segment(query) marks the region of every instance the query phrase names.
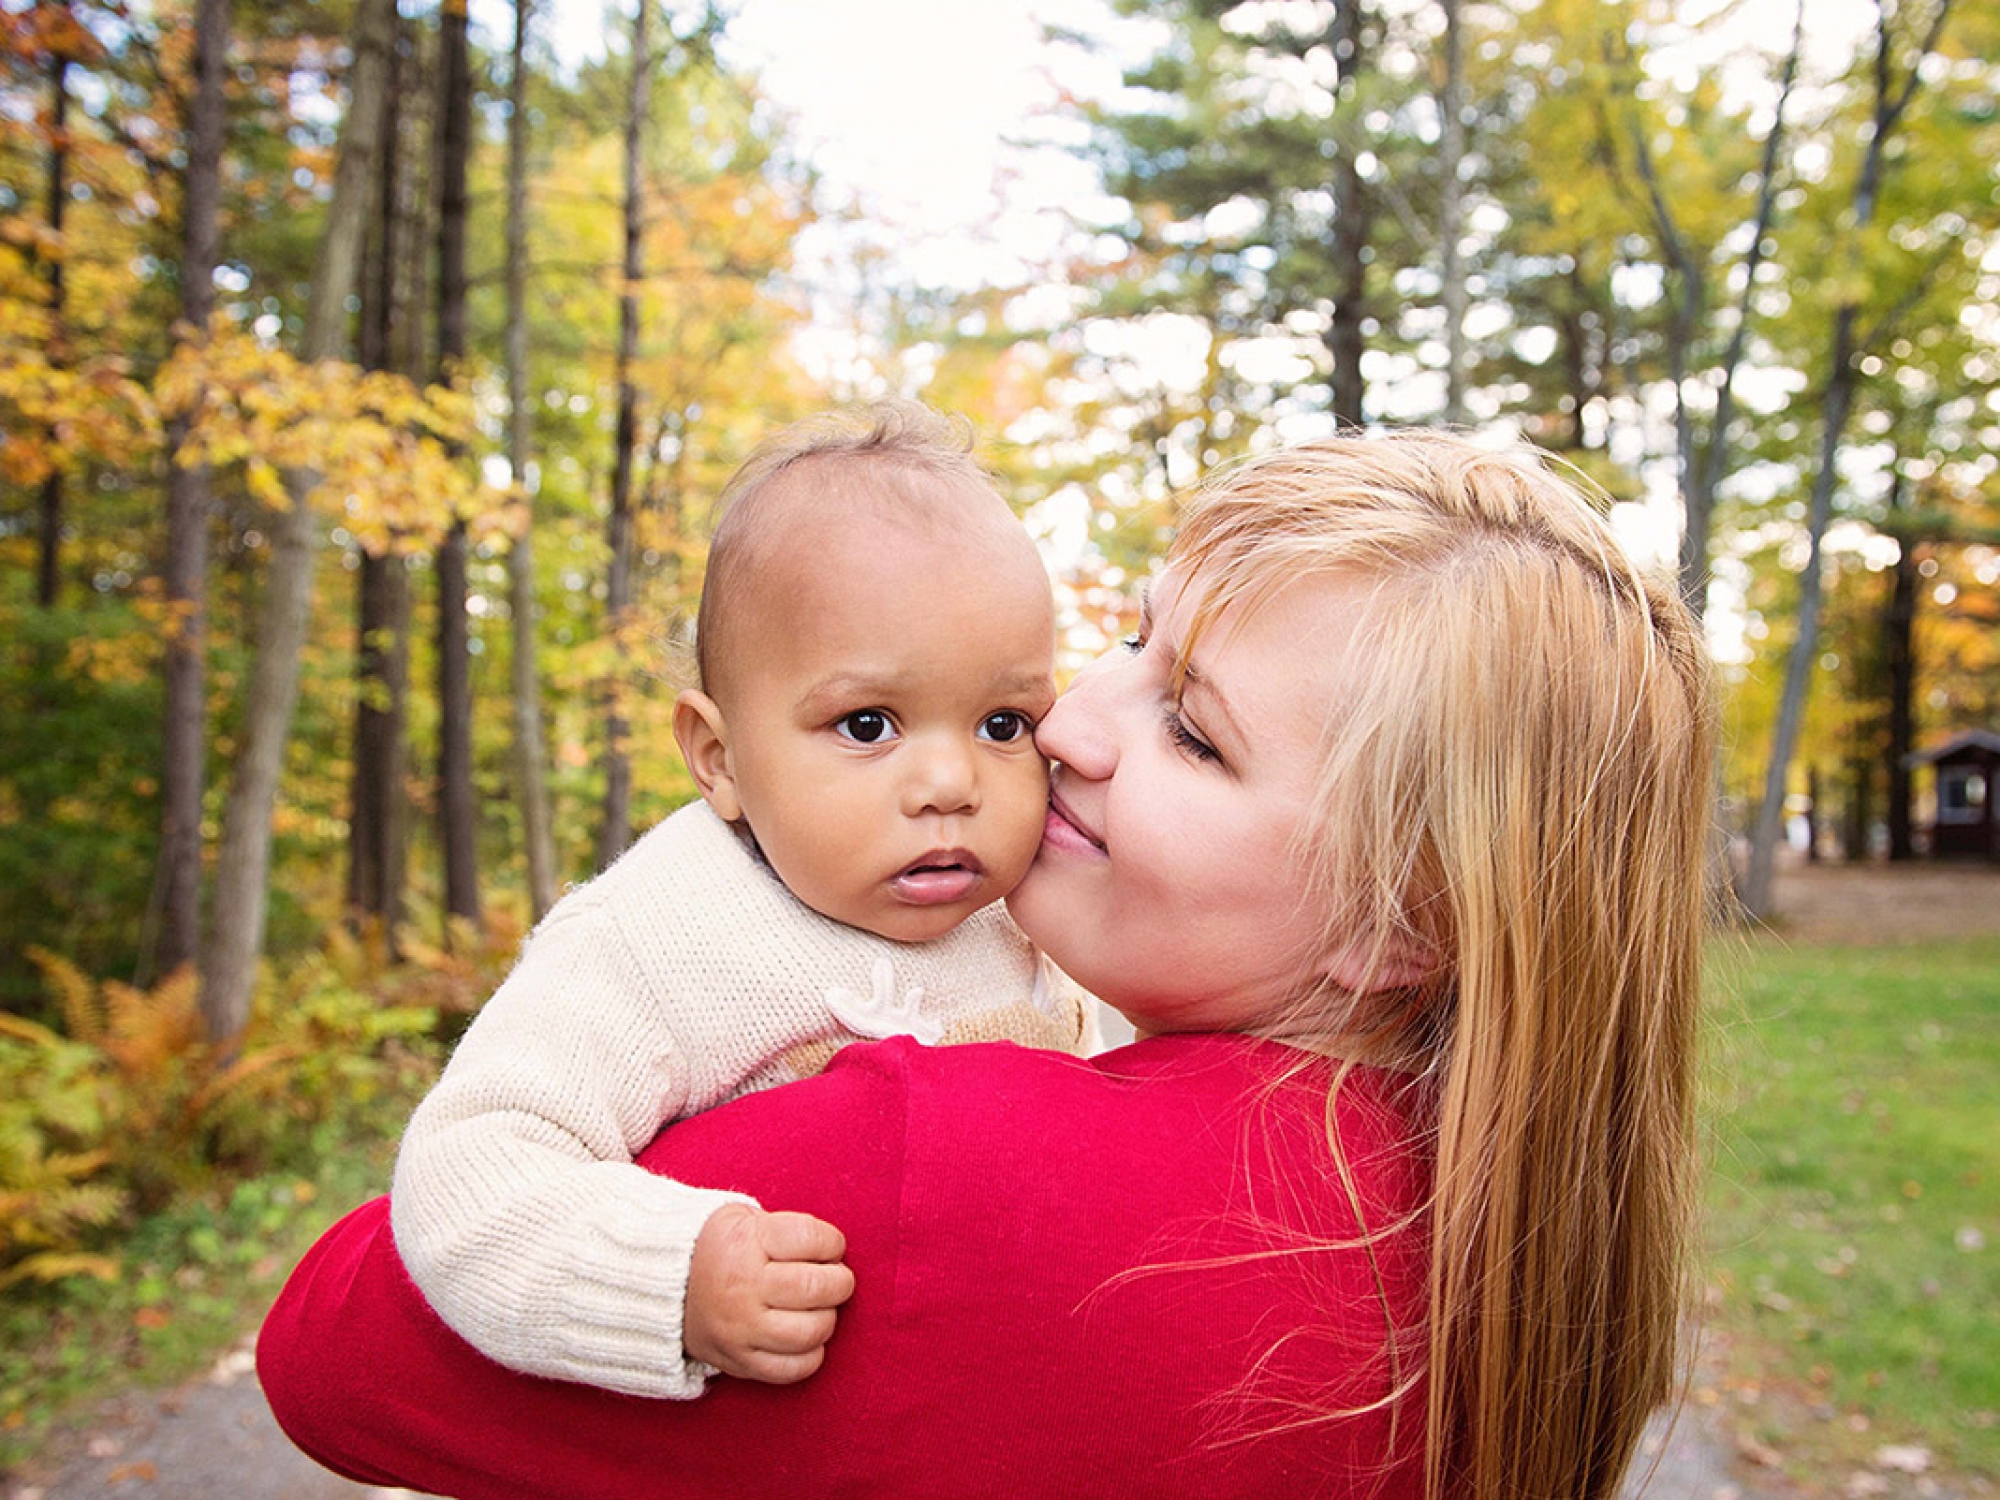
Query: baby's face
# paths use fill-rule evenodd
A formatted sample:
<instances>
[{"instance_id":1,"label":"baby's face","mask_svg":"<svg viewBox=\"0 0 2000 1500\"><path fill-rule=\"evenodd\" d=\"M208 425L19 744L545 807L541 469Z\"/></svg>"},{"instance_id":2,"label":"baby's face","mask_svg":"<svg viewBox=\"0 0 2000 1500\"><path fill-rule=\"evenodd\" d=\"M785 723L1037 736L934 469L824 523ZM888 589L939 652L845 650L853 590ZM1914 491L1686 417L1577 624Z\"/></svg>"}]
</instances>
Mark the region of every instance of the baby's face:
<instances>
[{"instance_id":1,"label":"baby's face","mask_svg":"<svg viewBox=\"0 0 2000 1500\"><path fill-rule=\"evenodd\" d=\"M858 519L837 533L796 538L800 565L767 570L722 710L735 795L767 861L796 896L826 916L901 942L935 938L1015 887L1036 854L1045 822L1048 772L1033 743L1033 728L1053 703L1053 620L1048 578L1026 538L934 533L927 527Z\"/></svg>"}]
</instances>

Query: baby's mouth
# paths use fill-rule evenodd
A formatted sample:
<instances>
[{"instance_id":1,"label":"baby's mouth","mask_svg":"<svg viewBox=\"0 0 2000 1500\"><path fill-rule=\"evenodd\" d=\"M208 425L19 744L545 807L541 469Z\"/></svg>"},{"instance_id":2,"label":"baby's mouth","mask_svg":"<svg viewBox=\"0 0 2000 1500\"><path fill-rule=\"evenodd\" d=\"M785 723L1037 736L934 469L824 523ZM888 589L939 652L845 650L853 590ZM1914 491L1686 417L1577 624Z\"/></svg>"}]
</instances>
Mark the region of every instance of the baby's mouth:
<instances>
[{"instance_id":1,"label":"baby's mouth","mask_svg":"<svg viewBox=\"0 0 2000 1500\"><path fill-rule=\"evenodd\" d=\"M963 901L983 879L983 866L975 855L963 849L948 849L929 852L890 879L890 886L900 899L912 905L943 905Z\"/></svg>"}]
</instances>

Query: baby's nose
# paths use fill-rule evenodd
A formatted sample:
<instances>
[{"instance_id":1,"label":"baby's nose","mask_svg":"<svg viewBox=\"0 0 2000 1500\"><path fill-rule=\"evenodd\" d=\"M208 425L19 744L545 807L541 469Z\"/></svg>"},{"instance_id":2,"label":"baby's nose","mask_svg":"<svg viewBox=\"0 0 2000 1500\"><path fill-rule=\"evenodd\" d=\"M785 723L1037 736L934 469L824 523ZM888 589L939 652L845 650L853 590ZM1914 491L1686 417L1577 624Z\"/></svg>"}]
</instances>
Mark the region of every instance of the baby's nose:
<instances>
[{"instance_id":1,"label":"baby's nose","mask_svg":"<svg viewBox=\"0 0 2000 1500\"><path fill-rule=\"evenodd\" d=\"M958 742L960 737L941 735L922 739L910 746L907 758L908 772L904 793L904 809L909 817L930 813L953 813L977 810L979 783L976 755L972 746Z\"/></svg>"}]
</instances>

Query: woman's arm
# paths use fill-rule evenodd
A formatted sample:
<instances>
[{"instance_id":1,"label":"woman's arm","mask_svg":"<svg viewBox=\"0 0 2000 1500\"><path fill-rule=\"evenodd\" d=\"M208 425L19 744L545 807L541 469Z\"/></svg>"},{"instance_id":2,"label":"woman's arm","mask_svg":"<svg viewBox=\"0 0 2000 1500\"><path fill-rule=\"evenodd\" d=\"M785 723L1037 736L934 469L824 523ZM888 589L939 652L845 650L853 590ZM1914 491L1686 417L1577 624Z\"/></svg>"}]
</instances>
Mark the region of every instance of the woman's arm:
<instances>
[{"instance_id":1,"label":"woman's arm","mask_svg":"<svg viewBox=\"0 0 2000 1500\"><path fill-rule=\"evenodd\" d=\"M258 1348L259 1374L279 1423L300 1447L326 1466L368 1483L410 1486L472 1500L619 1500L624 1497L763 1495L838 1458L853 1402L821 1375L795 1389L720 1380L698 1404L664 1403L515 1373L487 1360L450 1330L425 1302L398 1255L385 1199L377 1199L340 1222L307 1254L266 1321ZM862 1226L869 1249L849 1262L880 1293L893 1284L894 1219L902 1135L902 1070L887 1058L875 1067L848 1067L691 1118L667 1132L641 1159L652 1168L724 1187L753 1184L804 1208Z\"/></svg>"},{"instance_id":2,"label":"woman's arm","mask_svg":"<svg viewBox=\"0 0 2000 1500\"><path fill-rule=\"evenodd\" d=\"M1390 1347L1421 1321L1422 1233L1423 1176L1396 1108L1358 1079L1348 1091L1374 1102L1341 1111L1339 1125L1370 1232L1360 1235L1327 1153L1326 1069L1240 1037L1155 1039L1090 1062L1003 1044L922 1049L906 1039L848 1047L820 1077L747 1097L676 1124L641 1159L656 1171L793 1205L844 1229L856 1287L817 1375L791 1387L717 1378L699 1402L658 1402L513 1374L484 1360L437 1321L401 1267L379 1203L345 1220L306 1258L269 1318L258 1356L274 1412L304 1449L343 1473L478 1500L657 1500L762 1497L975 1500L1078 1494L1106 1500L1198 1493L1208 1500L1359 1494L1401 1500L1421 1494L1422 1389Z\"/></svg>"}]
</instances>

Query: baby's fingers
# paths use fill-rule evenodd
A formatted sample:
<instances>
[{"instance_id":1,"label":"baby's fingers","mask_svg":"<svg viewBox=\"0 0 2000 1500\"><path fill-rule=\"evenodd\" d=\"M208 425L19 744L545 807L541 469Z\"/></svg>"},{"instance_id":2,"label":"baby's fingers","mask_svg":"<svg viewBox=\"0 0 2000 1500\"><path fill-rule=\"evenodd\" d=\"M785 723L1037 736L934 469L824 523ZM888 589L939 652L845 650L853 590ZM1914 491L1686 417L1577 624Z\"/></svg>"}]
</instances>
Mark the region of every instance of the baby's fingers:
<instances>
[{"instance_id":1,"label":"baby's fingers","mask_svg":"<svg viewBox=\"0 0 2000 1500\"><path fill-rule=\"evenodd\" d=\"M762 1215L757 1224L759 1244L768 1258L775 1261L818 1262L839 1262L845 1254L844 1236L833 1225L808 1214L793 1212L773 1212Z\"/></svg>"},{"instance_id":2,"label":"baby's fingers","mask_svg":"<svg viewBox=\"0 0 2000 1500\"><path fill-rule=\"evenodd\" d=\"M804 1355L820 1349L832 1338L837 1315L830 1310L806 1311L767 1310L759 1320L748 1357L771 1356L785 1357Z\"/></svg>"},{"instance_id":3,"label":"baby's fingers","mask_svg":"<svg viewBox=\"0 0 2000 1500\"><path fill-rule=\"evenodd\" d=\"M847 1266L839 1263L825 1264L814 1261L774 1261L765 1269L763 1289L766 1303L770 1308L804 1311L836 1308L850 1298L855 1288L855 1277Z\"/></svg>"},{"instance_id":4,"label":"baby's fingers","mask_svg":"<svg viewBox=\"0 0 2000 1500\"><path fill-rule=\"evenodd\" d=\"M799 1354L778 1354L754 1352L746 1356L739 1367L730 1371L733 1375L764 1383L782 1385L801 1382L817 1371L824 1360L824 1347L816 1347Z\"/></svg>"}]
</instances>

